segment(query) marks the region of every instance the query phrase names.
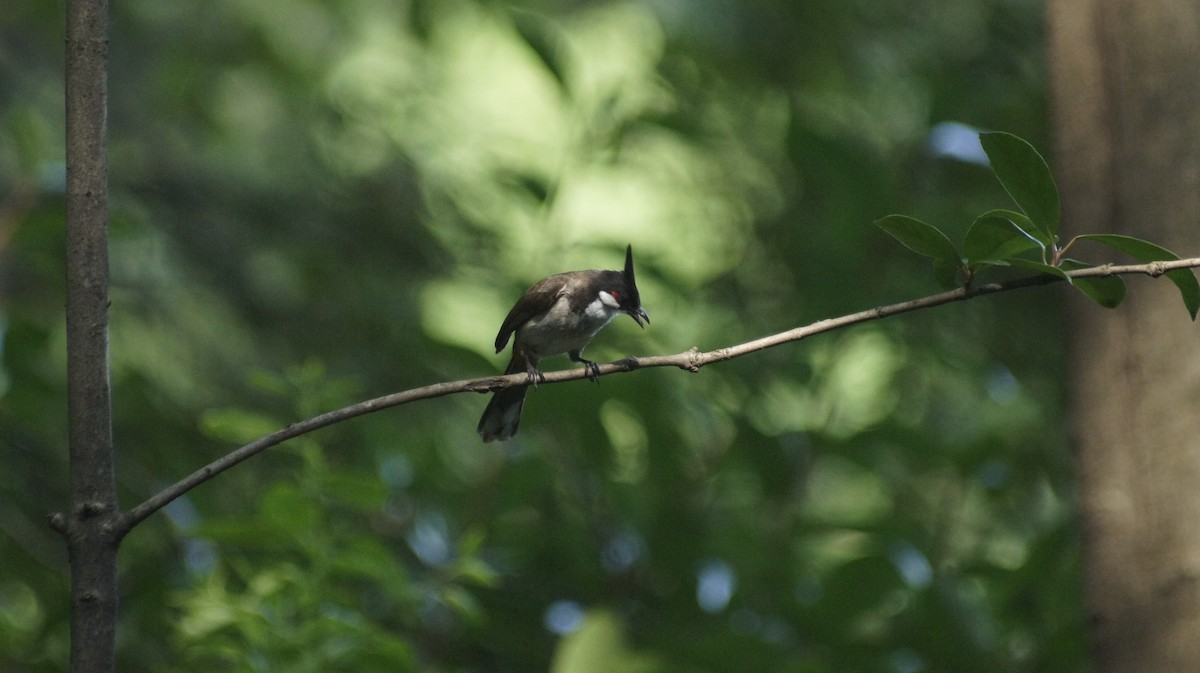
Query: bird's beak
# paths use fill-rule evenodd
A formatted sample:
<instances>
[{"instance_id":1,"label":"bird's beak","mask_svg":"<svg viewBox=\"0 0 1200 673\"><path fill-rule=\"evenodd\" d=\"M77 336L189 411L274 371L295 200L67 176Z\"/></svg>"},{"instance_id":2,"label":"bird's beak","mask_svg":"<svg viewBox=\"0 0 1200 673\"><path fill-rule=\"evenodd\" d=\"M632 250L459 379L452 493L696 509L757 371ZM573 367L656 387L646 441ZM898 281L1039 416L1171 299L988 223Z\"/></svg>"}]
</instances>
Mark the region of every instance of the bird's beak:
<instances>
[{"instance_id":1,"label":"bird's beak","mask_svg":"<svg viewBox=\"0 0 1200 673\"><path fill-rule=\"evenodd\" d=\"M648 315L644 309L639 307L635 310L630 310L626 312L644 329L645 325L651 323Z\"/></svg>"}]
</instances>

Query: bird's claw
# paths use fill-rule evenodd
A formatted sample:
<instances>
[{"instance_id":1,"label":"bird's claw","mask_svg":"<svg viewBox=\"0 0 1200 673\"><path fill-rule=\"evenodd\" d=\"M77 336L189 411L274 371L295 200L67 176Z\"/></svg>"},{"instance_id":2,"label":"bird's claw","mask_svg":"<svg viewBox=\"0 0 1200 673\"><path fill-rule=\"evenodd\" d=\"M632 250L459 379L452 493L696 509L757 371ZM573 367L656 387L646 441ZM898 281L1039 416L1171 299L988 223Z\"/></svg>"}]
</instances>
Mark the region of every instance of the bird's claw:
<instances>
[{"instance_id":1,"label":"bird's claw","mask_svg":"<svg viewBox=\"0 0 1200 673\"><path fill-rule=\"evenodd\" d=\"M599 384L600 371L597 363L593 361L583 360L584 367L587 374L587 378L591 381Z\"/></svg>"},{"instance_id":2,"label":"bird's claw","mask_svg":"<svg viewBox=\"0 0 1200 673\"><path fill-rule=\"evenodd\" d=\"M546 378L544 374L536 367L527 367L527 373L529 377L529 383L533 388L537 387L539 383L545 382Z\"/></svg>"}]
</instances>

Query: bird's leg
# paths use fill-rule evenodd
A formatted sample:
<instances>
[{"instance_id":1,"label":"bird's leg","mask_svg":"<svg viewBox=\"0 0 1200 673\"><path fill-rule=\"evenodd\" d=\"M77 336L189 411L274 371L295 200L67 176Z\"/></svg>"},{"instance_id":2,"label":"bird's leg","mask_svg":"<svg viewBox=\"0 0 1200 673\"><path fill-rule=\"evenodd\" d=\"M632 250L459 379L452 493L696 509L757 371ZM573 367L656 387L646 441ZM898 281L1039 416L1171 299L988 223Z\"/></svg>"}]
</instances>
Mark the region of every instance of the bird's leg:
<instances>
[{"instance_id":1,"label":"bird's leg","mask_svg":"<svg viewBox=\"0 0 1200 673\"><path fill-rule=\"evenodd\" d=\"M545 375L540 370L535 362L531 359L526 359L526 372L530 378L530 383L535 389L538 384L545 381Z\"/></svg>"},{"instance_id":2,"label":"bird's leg","mask_svg":"<svg viewBox=\"0 0 1200 673\"><path fill-rule=\"evenodd\" d=\"M588 379L598 384L600 375L598 363L582 358L582 349L568 352L569 359L574 362L582 363L587 373Z\"/></svg>"}]
</instances>

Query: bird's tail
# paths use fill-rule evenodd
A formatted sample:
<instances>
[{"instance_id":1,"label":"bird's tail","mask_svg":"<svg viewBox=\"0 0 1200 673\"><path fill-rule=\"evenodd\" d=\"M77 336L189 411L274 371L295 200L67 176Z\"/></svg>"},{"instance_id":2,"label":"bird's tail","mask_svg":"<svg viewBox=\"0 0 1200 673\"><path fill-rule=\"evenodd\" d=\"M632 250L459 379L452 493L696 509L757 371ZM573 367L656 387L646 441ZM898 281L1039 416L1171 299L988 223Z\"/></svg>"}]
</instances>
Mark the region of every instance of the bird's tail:
<instances>
[{"instance_id":1,"label":"bird's tail","mask_svg":"<svg viewBox=\"0 0 1200 673\"><path fill-rule=\"evenodd\" d=\"M518 430L523 409L523 404L528 386L520 385L499 390L494 393L480 419L477 430L484 442L490 442L496 440L505 441L515 436ZM514 353L504 374L510 374L529 371L528 362L519 349L514 348Z\"/></svg>"}]
</instances>

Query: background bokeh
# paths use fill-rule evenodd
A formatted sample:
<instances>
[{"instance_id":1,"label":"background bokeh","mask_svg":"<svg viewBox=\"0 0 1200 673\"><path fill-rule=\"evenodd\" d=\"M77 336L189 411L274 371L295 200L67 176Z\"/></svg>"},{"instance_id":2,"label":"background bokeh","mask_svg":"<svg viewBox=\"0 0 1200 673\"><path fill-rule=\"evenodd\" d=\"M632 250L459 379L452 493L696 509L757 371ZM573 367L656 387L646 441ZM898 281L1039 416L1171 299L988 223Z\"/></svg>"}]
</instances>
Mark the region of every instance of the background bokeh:
<instances>
[{"instance_id":1,"label":"background bokeh","mask_svg":"<svg viewBox=\"0 0 1200 673\"><path fill-rule=\"evenodd\" d=\"M595 360L713 348L938 289L926 265L871 225L882 214L905 211L960 235L976 212L1010 203L981 160L975 129L1007 130L1047 147L1041 3L1034 1L667 0L590 2L448 0L116 1L112 5L110 98L112 360L120 498L126 508L238 445L297 419L387 392L499 371L491 340L509 306L531 282L556 271L619 267L626 242L634 246L643 301L654 322L645 332L621 318L588 349ZM1074 488L1062 420L1062 352L1057 291L1046 289L967 302L834 333L689 373L660 369L542 388L531 393L518 439L484 446L473 431L485 398L463 394L385 411L289 442L205 484L132 532L121 550L120 670L556 671L1085 671ZM44 516L66 505L62 3L7 0L0 8L0 671L62 671L68 650L66 553Z\"/></svg>"}]
</instances>

